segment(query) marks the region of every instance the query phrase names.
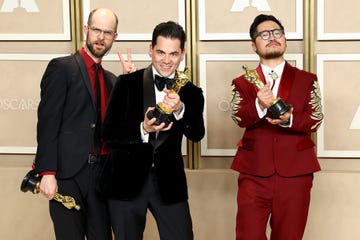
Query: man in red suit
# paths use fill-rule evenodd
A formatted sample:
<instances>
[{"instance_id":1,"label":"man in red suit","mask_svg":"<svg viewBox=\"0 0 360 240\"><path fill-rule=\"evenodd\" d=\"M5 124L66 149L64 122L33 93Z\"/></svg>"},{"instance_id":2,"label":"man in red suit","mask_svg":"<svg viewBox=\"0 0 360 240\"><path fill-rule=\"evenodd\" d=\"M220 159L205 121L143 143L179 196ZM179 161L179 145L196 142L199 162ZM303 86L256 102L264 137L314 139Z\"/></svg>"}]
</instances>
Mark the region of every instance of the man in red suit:
<instances>
[{"instance_id":1,"label":"man in red suit","mask_svg":"<svg viewBox=\"0 0 360 240\"><path fill-rule=\"evenodd\" d=\"M284 53L286 49L286 41L283 24L273 16L261 14L255 18L250 28L250 34L252 41L252 49L259 55L260 63L255 70L263 87L260 88L246 79L246 74L233 80L232 118L240 127L245 128L244 134L238 145L238 149L233 161L231 168L239 172L237 201L238 205L236 235L236 240L260 240L267 239L266 234L267 223L270 223L272 240L297 240L302 239L307 219L310 200L310 195L313 179L313 173L321 170L315 153L314 144L311 138L311 132L315 132L321 124L323 118L319 85L316 75L293 67L284 58ZM281 98L285 104L291 107L279 116L273 116L269 109L277 98Z\"/></svg>"}]
</instances>

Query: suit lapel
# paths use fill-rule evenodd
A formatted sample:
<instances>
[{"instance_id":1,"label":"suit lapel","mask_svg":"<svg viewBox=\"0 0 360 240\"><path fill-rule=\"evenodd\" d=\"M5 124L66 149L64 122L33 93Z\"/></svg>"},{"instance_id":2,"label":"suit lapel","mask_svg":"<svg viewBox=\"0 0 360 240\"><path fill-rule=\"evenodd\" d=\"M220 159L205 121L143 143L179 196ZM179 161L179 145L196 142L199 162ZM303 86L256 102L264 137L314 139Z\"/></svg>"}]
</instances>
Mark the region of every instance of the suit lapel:
<instances>
[{"instance_id":1,"label":"suit lapel","mask_svg":"<svg viewBox=\"0 0 360 240\"><path fill-rule=\"evenodd\" d=\"M156 142L155 148L159 147L168 137L169 136L169 132L170 130L166 131L160 131L157 137Z\"/></svg>"},{"instance_id":2,"label":"suit lapel","mask_svg":"<svg viewBox=\"0 0 360 240\"><path fill-rule=\"evenodd\" d=\"M107 90L107 94L110 95L113 85L114 85L112 77L106 70L102 69L103 70L105 85Z\"/></svg>"},{"instance_id":3,"label":"suit lapel","mask_svg":"<svg viewBox=\"0 0 360 240\"><path fill-rule=\"evenodd\" d=\"M143 74L143 86L144 104L143 103L144 111L144 115L148 107L150 107L155 106L156 102L155 92L152 74L152 69L150 65L148 68L146 68Z\"/></svg>"},{"instance_id":4,"label":"suit lapel","mask_svg":"<svg viewBox=\"0 0 360 240\"><path fill-rule=\"evenodd\" d=\"M265 84L266 84L266 82L265 77L263 73L260 65L258 65L258 67L256 69L257 72L261 81ZM256 88L255 84L254 87Z\"/></svg>"},{"instance_id":5,"label":"suit lapel","mask_svg":"<svg viewBox=\"0 0 360 240\"><path fill-rule=\"evenodd\" d=\"M295 76L295 72L292 66L291 66L286 62L285 66L284 67L283 73L281 77L281 80L277 96L281 98L286 102L286 100L289 96L294 80Z\"/></svg>"},{"instance_id":6,"label":"suit lapel","mask_svg":"<svg viewBox=\"0 0 360 240\"><path fill-rule=\"evenodd\" d=\"M82 80L88 91L92 100L93 105L94 109L95 111L96 109L94 98L94 94L92 90L91 84L87 69L83 59L82 60L82 56L81 56L78 51L74 56L78 64L82 78L81 80Z\"/></svg>"}]
</instances>

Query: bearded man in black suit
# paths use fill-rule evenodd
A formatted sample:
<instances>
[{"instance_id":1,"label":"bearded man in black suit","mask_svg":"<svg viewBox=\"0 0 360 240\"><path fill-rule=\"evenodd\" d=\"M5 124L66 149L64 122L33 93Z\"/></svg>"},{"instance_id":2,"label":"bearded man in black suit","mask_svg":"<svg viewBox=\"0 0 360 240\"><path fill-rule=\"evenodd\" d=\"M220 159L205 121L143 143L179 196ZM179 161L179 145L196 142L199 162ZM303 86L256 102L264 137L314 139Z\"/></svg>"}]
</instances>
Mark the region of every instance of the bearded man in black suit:
<instances>
[{"instance_id":1,"label":"bearded man in black suit","mask_svg":"<svg viewBox=\"0 0 360 240\"><path fill-rule=\"evenodd\" d=\"M38 110L37 137L38 146L32 170L41 177L39 190L49 201L50 214L53 222L56 239L65 239L78 240L93 239L112 240L110 223L105 200L96 190L97 181L108 152L106 145L100 138L101 134L101 124L104 117L106 105L111 90L116 80L116 76L110 72L102 68L101 63L102 57L109 52L117 36L118 17L110 10L103 8L93 9L89 15L88 21L83 30L86 36L85 46L73 55L52 59L48 65L41 81L41 99ZM53 199L56 192L63 195L73 197L80 207L80 211L65 208L61 203ZM121 58L123 65L126 69L132 65Z\"/></svg>"}]
</instances>

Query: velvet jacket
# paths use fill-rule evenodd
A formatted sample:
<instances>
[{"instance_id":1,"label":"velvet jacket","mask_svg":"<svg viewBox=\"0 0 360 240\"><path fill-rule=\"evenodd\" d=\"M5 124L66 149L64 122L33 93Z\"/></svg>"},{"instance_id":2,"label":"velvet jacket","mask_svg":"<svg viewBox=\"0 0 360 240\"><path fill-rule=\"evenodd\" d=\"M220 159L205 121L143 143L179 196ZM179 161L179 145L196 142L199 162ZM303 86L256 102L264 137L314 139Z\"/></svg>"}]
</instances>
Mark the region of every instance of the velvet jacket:
<instances>
[{"instance_id":1,"label":"velvet jacket","mask_svg":"<svg viewBox=\"0 0 360 240\"><path fill-rule=\"evenodd\" d=\"M145 80L153 81L152 66L145 68L130 74L120 76L118 81L114 88L109 100L108 107L106 112L103 130L103 137L110 148L109 160L112 165L110 172L106 174L108 178L106 184L105 188L110 191L109 196L120 199L133 199L139 194L151 170L155 172L160 195L163 201L167 203L174 203L188 199L187 183L181 149L183 135L192 141L196 142L201 140L205 133L203 116L204 100L202 90L190 82L181 88L179 95L181 100L185 105L185 110L183 118L178 121L173 119L174 123L169 131L160 131L157 138L155 146L149 143L143 143L141 138L140 125L144 118L145 113L143 84Z\"/></svg>"},{"instance_id":2,"label":"velvet jacket","mask_svg":"<svg viewBox=\"0 0 360 240\"><path fill-rule=\"evenodd\" d=\"M94 134L96 119L96 108L94 102L94 95L91 86L90 80L85 63L79 52L72 55L53 59L49 63L45 71L41 81L41 100L38 109L37 138L38 145L34 163L35 171L39 173L44 172L56 172L56 178L69 178L74 176L83 166L87 162L89 154L94 145ZM103 69L105 83L109 94L116 80L116 76L109 72Z\"/></svg>"},{"instance_id":3,"label":"velvet jacket","mask_svg":"<svg viewBox=\"0 0 360 240\"><path fill-rule=\"evenodd\" d=\"M270 176L276 172L280 175L286 177L298 176L314 172L320 170L314 147L315 145L311 138L311 132L315 132L321 124L323 118L320 91L316 75L308 72L297 69L286 62L281 79L277 97L280 97L285 103L290 105L294 108L292 125L290 128L269 124L265 118L260 119L256 109L255 102L257 91L255 86L247 81L243 75L233 80L232 119L241 127L246 129L238 145L238 149L234 158L231 168L239 172L259 176ZM261 80L265 83L265 78L259 65L256 70Z\"/></svg>"}]
</instances>

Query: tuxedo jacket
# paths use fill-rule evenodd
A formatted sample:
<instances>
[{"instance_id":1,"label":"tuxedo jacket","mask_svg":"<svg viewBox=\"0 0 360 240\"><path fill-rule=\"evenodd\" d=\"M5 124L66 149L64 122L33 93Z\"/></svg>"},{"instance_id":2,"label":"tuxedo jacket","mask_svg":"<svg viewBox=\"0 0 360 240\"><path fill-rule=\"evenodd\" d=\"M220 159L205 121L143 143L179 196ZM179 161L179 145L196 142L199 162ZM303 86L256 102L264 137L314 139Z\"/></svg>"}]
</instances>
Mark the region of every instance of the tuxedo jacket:
<instances>
[{"instance_id":1,"label":"tuxedo jacket","mask_svg":"<svg viewBox=\"0 0 360 240\"><path fill-rule=\"evenodd\" d=\"M152 66L145 68L130 74L121 75L111 94L106 113L103 128L103 138L110 148L109 161L113 162L112 178L108 182L113 192L111 195L119 199L133 199L139 194L150 172L154 170L157 181L157 184L162 200L167 203L174 203L188 199L187 185L181 149L183 135L192 141L196 142L201 140L205 133L203 116L204 100L202 90L190 82L183 86L178 94L181 100L185 105L185 110L183 118L178 121L172 118L173 124L170 130L166 131L160 131L154 144L146 143L142 142L140 125L144 118L147 103L144 104L144 82L151 81L151 87L153 88L153 79Z\"/></svg>"},{"instance_id":2,"label":"tuxedo jacket","mask_svg":"<svg viewBox=\"0 0 360 240\"><path fill-rule=\"evenodd\" d=\"M82 167L87 162L89 154L94 145L94 133L96 120L97 116L94 101L94 96L86 66L81 55L78 52L73 55L64 57L56 58L50 61L45 71L41 81L41 98L38 109L37 138L38 145L34 163L36 172L41 173L41 172L56 171L56 178L69 178L74 176ZM108 93L109 94L116 80L116 76L109 72L103 69L104 77Z\"/></svg>"},{"instance_id":3,"label":"tuxedo jacket","mask_svg":"<svg viewBox=\"0 0 360 240\"><path fill-rule=\"evenodd\" d=\"M256 110L255 101L257 97L257 89L253 84L248 82L243 75L233 80L232 119L241 127L246 129L242 138L238 144L238 149L234 158L231 168L243 173L259 176L270 176L276 172L280 175L285 177L298 176L321 170L315 152L314 143L311 138L311 132L315 132L321 124L323 117L321 105L321 99L319 86L316 75L296 68L286 62L281 79L277 97L279 97L287 104L293 106L293 119L291 127L282 127L278 125L273 125L267 122L265 118L260 119ZM265 78L259 65L256 70L261 80L265 83Z\"/></svg>"}]
</instances>

